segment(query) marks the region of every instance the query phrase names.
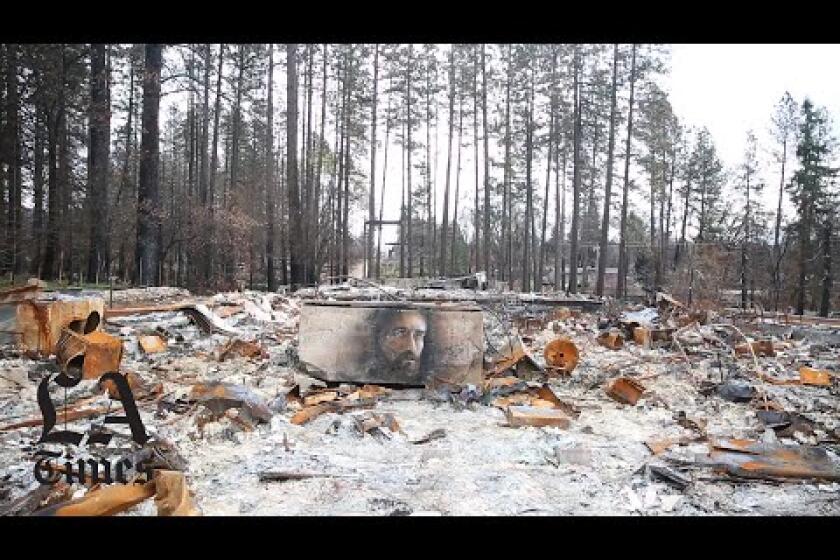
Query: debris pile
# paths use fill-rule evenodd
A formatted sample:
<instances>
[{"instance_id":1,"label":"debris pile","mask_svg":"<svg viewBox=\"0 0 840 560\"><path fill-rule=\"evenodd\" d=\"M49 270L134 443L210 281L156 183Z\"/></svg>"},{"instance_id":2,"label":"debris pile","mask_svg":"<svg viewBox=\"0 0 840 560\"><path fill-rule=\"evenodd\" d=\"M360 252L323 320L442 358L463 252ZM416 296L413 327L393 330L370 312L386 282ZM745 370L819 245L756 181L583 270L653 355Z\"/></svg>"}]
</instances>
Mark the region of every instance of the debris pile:
<instances>
[{"instance_id":1,"label":"debris pile","mask_svg":"<svg viewBox=\"0 0 840 560\"><path fill-rule=\"evenodd\" d=\"M0 515L421 515L611 514L615 515L840 514L840 387L837 364L840 357L840 329L836 324L788 323L784 317L755 317L718 309L692 309L662 292L647 306L602 305L601 301L548 295L496 293L459 288L399 288L360 283L304 289L294 295L234 291L200 299L181 289L153 288L115 292L94 295L49 293L37 282L0 292L0 309L8 326L0 355ZM433 372L390 382L381 370L357 372L356 362L374 359L337 335L318 335L304 323L309 309L389 309L394 323L377 323L369 351L391 352L401 368ZM478 323L437 321L447 308L478 314ZM322 318L322 324L338 334L341 324Z\"/></svg>"}]
</instances>

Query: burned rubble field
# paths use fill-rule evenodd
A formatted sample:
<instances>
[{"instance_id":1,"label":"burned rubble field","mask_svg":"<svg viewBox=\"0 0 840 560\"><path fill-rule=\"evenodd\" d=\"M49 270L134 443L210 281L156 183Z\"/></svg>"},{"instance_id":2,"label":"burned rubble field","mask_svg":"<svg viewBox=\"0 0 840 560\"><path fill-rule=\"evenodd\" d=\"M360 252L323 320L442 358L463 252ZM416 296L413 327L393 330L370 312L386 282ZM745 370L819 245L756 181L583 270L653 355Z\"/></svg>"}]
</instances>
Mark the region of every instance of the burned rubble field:
<instances>
[{"instance_id":1,"label":"burned rubble field","mask_svg":"<svg viewBox=\"0 0 840 560\"><path fill-rule=\"evenodd\" d=\"M181 309L107 316L100 328L123 341L120 371L137 381L132 389L144 426L153 439L175 448L176 469L184 471L194 511L211 515L840 515L840 384L837 379L840 327L731 317L721 312L696 315L668 297L656 307L580 309L517 300L482 302L485 340L483 383L455 387L402 387L323 382L300 371L298 329L303 297L330 298L330 290L293 296L246 291L199 298L172 287L115 292L113 309L195 302L212 317L210 330ZM42 426L13 427L40 416L36 392L42 377L60 372L55 357L34 357L17 348L4 347L0 361L0 511L9 515L36 514L42 503L20 512L11 507L40 487L33 475L33 454ZM67 389L66 402L107 409L110 396L93 380ZM578 352L576 365L546 363L545 348L557 338L571 342ZM160 515L156 500L147 499L120 510L118 515ZM102 416L91 415L67 422L68 429L86 430ZM347 288L332 293L376 299L377 289ZM64 498L82 499L89 489L76 481ZM115 439L129 440L126 427L114 427ZM54 388L57 404L64 391Z\"/></svg>"}]
</instances>

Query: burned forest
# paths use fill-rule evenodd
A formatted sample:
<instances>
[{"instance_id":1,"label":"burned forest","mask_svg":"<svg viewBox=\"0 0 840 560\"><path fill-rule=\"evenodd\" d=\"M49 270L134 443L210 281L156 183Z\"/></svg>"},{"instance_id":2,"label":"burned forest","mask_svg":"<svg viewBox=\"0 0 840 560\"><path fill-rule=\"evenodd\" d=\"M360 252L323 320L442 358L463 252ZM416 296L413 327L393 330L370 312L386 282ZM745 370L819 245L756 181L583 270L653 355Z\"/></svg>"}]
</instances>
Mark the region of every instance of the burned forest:
<instances>
[{"instance_id":1,"label":"burned forest","mask_svg":"<svg viewBox=\"0 0 840 560\"><path fill-rule=\"evenodd\" d=\"M840 248L833 222L840 212L838 132L828 82L769 80L725 97L699 89L703 62L758 55L758 45L562 44L3 44L0 57L0 516L549 515L671 516L840 514L840 292L833 281Z\"/></svg>"}]
</instances>

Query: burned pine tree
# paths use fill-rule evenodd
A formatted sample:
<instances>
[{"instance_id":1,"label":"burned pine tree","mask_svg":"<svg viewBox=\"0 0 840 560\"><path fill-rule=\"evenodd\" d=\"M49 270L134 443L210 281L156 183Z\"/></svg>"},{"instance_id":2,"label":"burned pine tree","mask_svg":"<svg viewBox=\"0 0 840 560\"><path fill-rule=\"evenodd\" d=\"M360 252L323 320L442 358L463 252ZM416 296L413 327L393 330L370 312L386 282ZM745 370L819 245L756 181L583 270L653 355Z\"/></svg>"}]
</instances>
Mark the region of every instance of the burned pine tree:
<instances>
[{"instance_id":1,"label":"burned pine tree","mask_svg":"<svg viewBox=\"0 0 840 560\"><path fill-rule=\"evenodd\" d=\"M159 236L160 232L159 195L159 113L161 82L162 54L163 47L159 44L146 44L145 72L143 83L143 108L140 165L140 178L138 186L137 249L136 282L142 285L158 285L159 271Z\"/></svg>"}]
</instances>

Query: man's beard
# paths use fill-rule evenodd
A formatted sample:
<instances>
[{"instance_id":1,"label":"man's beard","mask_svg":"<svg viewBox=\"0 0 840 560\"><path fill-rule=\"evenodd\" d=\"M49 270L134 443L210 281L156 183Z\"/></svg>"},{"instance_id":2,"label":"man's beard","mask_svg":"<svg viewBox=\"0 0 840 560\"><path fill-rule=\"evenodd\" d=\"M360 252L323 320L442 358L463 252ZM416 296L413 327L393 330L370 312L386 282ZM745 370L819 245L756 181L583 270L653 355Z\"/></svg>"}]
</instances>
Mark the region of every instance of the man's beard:
<instances>
[{"instance_id":1,"label":"man's beard","mask_svg":"<svg viewBox=\"0 0 840 560\"><path fill-rule=\"evenodd\" d=\"M404 370L412 372L416 372L419 368L419 358L410 352L404 352L395 358L391 363L392 369L399 370Z\"/></svg>"}]
</instances>

